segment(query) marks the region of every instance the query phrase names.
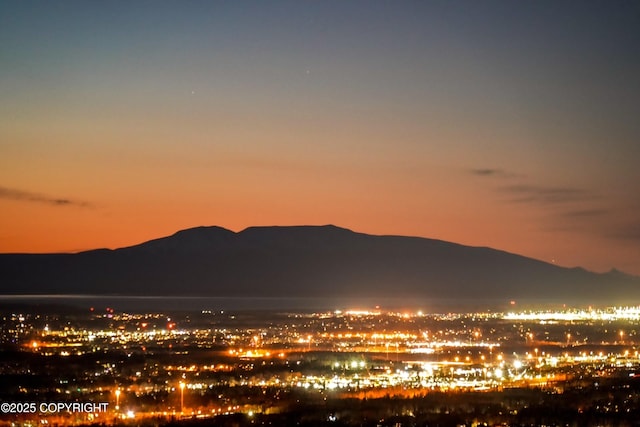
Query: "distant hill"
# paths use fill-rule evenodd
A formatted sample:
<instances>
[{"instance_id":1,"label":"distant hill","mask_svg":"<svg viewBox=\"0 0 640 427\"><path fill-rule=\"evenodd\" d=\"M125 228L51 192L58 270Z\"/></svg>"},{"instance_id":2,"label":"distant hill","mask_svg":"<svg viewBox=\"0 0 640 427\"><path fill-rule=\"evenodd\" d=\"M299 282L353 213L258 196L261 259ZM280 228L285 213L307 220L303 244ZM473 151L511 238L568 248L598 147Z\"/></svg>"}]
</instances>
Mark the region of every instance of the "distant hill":
<instances>
[{"instance_id":1,"label":"distant hill","mask_svg":"<svg viewBox=\"0 0 640 427\"><path fill-rule=\"evenodd\" d=\"M218 227L199 227L178 232L171 236L116 250L101 249L74 254L0 254L0 294L172 295L278 297L338 297L465 298L494 298L593 299L597 301L623 301L640 297L640 279L617 271L601 274L589 272L580 268L565 268L491 248L471 247L438 240L413 237L368 235L330 225L326 226L253 227L237 233Z\"/></svg>"}]
</instances>

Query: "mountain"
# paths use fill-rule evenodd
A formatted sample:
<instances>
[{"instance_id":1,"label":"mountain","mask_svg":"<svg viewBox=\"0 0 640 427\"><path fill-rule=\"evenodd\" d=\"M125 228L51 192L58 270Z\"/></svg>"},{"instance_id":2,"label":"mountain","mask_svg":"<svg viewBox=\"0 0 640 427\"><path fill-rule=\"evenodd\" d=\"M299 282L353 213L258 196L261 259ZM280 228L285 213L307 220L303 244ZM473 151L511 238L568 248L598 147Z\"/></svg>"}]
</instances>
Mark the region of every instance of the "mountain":
<instances>
[{"instance_id":1,"label":"mountain","mask_svg":"<svg viewBox=\"0 0 640 427\"><path fill-rule=\"evenodd\" d=\"M218 227L201 227L184 230L171 236L116 250L101 249L73 254L0 254L0 294L167 295L281 297L341 297L464 298L496 298L591 299L597 301L626 301L640 297L640 279L614 270L604 274L592 273L580 268L565 268L490 248L465 246L438 240L414 237L368 235L333 226L251 227L237 233Z\"/></svg>"}]
</instances>

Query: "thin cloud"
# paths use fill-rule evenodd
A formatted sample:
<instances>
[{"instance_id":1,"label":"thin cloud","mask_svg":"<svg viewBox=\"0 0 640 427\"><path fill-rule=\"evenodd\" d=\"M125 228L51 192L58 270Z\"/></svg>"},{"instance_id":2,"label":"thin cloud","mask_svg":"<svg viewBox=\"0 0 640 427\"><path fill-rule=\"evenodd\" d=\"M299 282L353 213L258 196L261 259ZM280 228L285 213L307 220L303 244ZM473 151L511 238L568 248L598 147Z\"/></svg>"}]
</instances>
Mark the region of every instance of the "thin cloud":
<instances>
[{"instance_id":1,"label":"thin cloud","mask_svg":"<svg viewBox=\"0 0 640 427\"><path fill-rule=\"evenodd\" d=\"M516 174L504 170L499 168L477 168L472 170L471 168L470 173L476 176L483 177L488 177L509 178L513 178L517 176Z\"/></svg>"},{"instance_id":2,"label":"thin cloud","mask_svg":"<svg viewBox=\"0 0 640 427\"><path fill-rule=\"evenodd\" d=\"M620 240L640 242L640 222L635 223L629 223L617 226L609 233L607 237Z\"/></svg>"},{"instance_id":3,"label":"thin cloud","mask_svg":"<svg viewBox=\"0 0 640 427\"><path fill-rule=\"evenodd\" d=\"M536 209L540 219L539 230L554 233L568 233L589 235L633 244L640 243L640 220L618 218L620 213L610 207L607 198L587 188L567 186L547 186L528 183L519 176L498 168L478 168L468 171L473 175L495 184L495 179L516 178L511 185L497 185L492 188L498 193L502 195L502 202L525 205ZM627 201L629 205L627 212L640 212L640 197L636 196Z\"/></svg>"},{"instance_id":4,"label":"thin cloud","mask_svg":"<svg viewBox=\"0 0 640 427\"><path fill-rule=\"evenodd\" d=\"M489 176L498 175L502 173L502 170L498 169L475 169L471 170L471 174L482 176Z\"/></svg>"},{"instance_id":5,"label":"thin cloud","mask_svg":"<svg viewBox=\"0 0 640 427\"><path fill-rule=\"evenodd\" d=\"M87 207L91 206L88 202L75 200L66 198L61 198L44 195L42 194L29 192L21 190L8 188L4 187L0 187L0 199L4 199L45 204L53 206L66 206Z\"/></svg>"},{"instance_id":6,"label":"thin cloud","mask_svg":"<svg viewBox=\"0 0 640 427\"><path fill-rule=\"evenodd\" d=\"M586 233L602 237L611 227L612 218L610 218L611 211L603 208L595 208L567 210L558 211L554 210L545 216L545 225L540 229L547 232L573 232Z\"/></svg>"},{"instance_id":7,"label":"thin cloud","mask_svg":"<svg viewBox=\"0 0 640 427\"><path fill-rule=\"evenodd\" d=\"M617 216L615 211L603 208L590 208L592 209L575 210L556 213L548 217L548 223L554 225L548 225L542 230L552 232L568 232L588 234L602 238L611 239L634 244L640 244L640 221L631 219L622 219Z\"/></svg>"},{"instance_id":8,"label":"thin cloud","mask_svg":"<svg viewBox=\"0 0 640 427\"><path fill-rule=\"evenodd\" d=\"M549 187L530 185L513 185L511 186L500 187L500 191L510 194L514 197L508 201L516 203L533 203L556 204L589 200L596 198L593 194L586 190L580 188L564 187Z\"/></svg>"},{"instance_id":9,"label":"thin cloud","mask_svg":"<svg viewBox=\"0 0 640 427\"><path fill-rule=\"evenodd\" d=\"M609 213L610 211L606 209L599 209L595 208L597 209L592 209L576 210L565 212L562 216L573 219L588 218L600 217Z\"/></svg>"}]
</instances>

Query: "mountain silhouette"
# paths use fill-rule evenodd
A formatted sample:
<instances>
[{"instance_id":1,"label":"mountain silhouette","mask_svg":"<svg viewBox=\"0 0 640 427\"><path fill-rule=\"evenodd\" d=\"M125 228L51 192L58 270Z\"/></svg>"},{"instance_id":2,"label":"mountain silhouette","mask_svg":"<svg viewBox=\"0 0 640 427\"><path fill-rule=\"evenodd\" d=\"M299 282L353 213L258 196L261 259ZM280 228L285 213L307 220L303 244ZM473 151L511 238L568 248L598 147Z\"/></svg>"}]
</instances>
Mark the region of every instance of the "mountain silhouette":
<instances>
[{"instance_id":1,"label":"mountain silhouette","mask_svg":"<svg viewBox=\"0 0 640 427\"><path fill-rule=\"evenodd\" d=\"M323 226L251 227L237 233L220 227L199 227L180 231L170 236L115 250L101 249L73 254L0 254L0 294L165 295L279 297L333 297L472 298L534 298L550 300L592 299L601 302L621 302L640 297L640 279L614 270L608 273L593 273L580 268L566 268L525 257L485 247L471 247L443 241L416 237L367 235L329 225Z\"/></svg>"}]
</instances>

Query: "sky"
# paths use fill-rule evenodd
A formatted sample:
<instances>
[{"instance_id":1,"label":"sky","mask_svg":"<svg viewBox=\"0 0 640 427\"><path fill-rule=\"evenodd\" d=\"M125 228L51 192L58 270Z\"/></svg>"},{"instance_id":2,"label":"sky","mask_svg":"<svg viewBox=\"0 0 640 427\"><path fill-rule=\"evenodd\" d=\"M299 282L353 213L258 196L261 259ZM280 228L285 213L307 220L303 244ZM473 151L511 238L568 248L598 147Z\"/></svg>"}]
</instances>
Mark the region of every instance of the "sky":
<instances>
[{"instance_id":1,"label":"sky","mask_svg":"<svg viewBox=\"0 0 640 427\"><path fill-rule=\"evenodd\" d=\"M111 1L0 1L0 252L67 252L128 246L200 225L217 225L236 231L255 225L333 224L366 233L420 236L505 250L565 266L606 272L613 267L640 276L640 2L631 1L254 1Z\"/></svg>"}]
</instances>

